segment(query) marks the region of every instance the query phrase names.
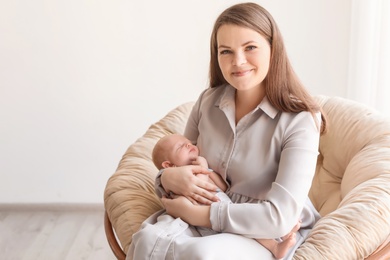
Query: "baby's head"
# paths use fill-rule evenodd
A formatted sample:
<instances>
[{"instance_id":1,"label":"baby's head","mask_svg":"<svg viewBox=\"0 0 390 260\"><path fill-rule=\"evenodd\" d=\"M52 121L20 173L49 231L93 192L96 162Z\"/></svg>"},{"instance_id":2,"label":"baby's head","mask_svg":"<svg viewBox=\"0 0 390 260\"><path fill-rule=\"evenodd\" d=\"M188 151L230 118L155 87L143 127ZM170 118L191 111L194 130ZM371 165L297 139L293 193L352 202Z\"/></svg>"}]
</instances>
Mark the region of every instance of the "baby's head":
<instances>
[{"instance_id":1,"label":"baby's head","mask_svg":"<svg viewBox=\"0 0 390 260\"><path fill-rule=\"evenodd\" d=\"M156 167L159 169L178 166L191 165L194 160L199 156L199 151L197 147L191 143L188 139L181 135L177 134L172 134L162 137L156 144L153 150L152 155L153 161Z\"/></svg>"}]
</instances>

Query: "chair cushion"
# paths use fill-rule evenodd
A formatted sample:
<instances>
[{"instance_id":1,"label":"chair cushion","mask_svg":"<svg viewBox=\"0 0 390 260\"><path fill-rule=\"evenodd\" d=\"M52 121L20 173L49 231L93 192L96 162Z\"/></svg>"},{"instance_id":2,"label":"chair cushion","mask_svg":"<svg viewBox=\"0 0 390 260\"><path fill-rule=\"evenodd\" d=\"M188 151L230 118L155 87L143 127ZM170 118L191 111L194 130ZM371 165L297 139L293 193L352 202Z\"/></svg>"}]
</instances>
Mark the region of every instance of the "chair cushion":
<instances>
[{"instance_id":1,"label":"chair cushion","mask_svg":"<svg viewBox=\"0 0 390 260\"><path fill-rule=\"evenodd\" d=\"M330 98L318 95L317 99L328 117L329 131L320 138L320 155L318 159L316 174L309 195L314 205L323 217L317 223L307 239L296 252L294 259L352 259L363 259L369 256L390 234L390 226L388 222L390 214L390 122L379 113L359 103L336 97Z\"/></svg>"}]
</instances>

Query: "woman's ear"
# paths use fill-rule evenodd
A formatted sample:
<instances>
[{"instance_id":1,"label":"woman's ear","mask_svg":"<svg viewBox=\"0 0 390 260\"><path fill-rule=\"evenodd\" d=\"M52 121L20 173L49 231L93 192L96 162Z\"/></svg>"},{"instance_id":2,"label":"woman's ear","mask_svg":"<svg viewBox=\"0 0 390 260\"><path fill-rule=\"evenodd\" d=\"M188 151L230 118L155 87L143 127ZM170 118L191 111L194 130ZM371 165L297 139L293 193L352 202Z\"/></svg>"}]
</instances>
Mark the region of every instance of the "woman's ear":
<instances>
[{"instance_id":1,"label":"woman's ear","mask_svg":"<svg viewBox=\"0 0 390 260\"><path fill-rule=\"evenodd\" d=\"M174 167L175 165L168 161L164 161L162 164L162 167L165 168Z\"/></svg>"}]
</instances>

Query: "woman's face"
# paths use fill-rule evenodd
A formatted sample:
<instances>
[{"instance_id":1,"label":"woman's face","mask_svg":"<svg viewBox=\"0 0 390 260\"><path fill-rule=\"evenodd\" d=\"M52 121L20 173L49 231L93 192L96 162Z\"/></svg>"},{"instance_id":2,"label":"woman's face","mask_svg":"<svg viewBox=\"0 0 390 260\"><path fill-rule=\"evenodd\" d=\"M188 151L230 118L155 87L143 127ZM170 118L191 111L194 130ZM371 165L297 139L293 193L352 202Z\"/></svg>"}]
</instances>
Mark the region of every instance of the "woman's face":
<instances>
[{"instance_id":1,"label":"woman's face","mask_svg":"<svg viewBox=\"0 0 390 260\"><path fill-rule=\"evenodd\" d=\"M225 24L220 27L217 32L217 49L219 65L223 75L227 82L239 91L245 91L252 90L255 88L262 87L262 83L268 72L269 68L271 48L267 40L262 35L255 31L248 28L230 24Z\"/></svg>"}]
</instances>

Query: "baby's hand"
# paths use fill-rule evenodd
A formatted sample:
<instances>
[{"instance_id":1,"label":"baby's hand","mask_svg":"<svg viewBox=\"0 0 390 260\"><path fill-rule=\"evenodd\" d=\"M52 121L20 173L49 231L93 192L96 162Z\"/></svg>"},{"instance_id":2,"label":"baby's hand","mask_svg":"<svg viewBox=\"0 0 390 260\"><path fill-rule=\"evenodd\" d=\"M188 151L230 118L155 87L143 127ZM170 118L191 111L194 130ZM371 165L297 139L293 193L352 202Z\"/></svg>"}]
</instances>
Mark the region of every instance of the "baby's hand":
<instances>
[{"instance_id":1,"label":"baby's hand","mask_svg":"<svg viewBox=\"0 0 390 260\"><path fill-rule=\"evenodd\" d=\"M192 163L193 165L197 165L201 166L205 168L208 168L208 164L206 159L204 157L200 156L198 156Z\"/></svg>"}]
</instances>

